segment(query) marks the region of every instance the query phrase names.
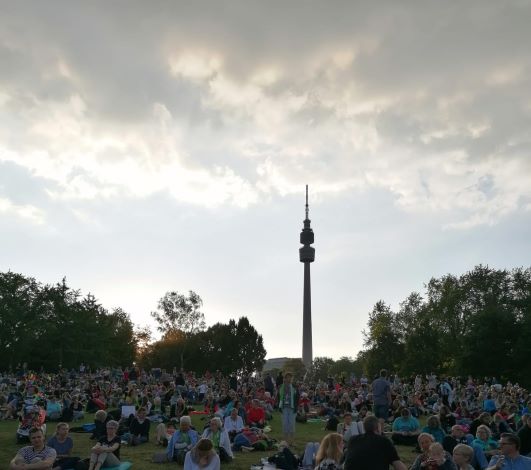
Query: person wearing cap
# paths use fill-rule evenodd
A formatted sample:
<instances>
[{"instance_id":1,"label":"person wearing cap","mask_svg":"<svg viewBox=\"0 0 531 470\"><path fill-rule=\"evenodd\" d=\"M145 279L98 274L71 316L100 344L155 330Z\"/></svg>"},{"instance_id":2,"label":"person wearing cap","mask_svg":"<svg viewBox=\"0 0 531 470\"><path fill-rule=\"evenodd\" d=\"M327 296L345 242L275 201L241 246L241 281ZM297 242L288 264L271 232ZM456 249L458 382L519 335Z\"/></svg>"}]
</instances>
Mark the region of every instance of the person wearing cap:
<instances>
[{"instance_id":1,"label":"person wearing cap","mask_svg":"<svg viewBox=\"0 0 531 470\"><path fill-rule=\"evenodd\" d=\"M182 416L179 421L179 429L174 432L168 444L166 452L167 458L170 461L175 461L182 465L184 461L187 452L195 446L199 439L198 433L191 427L191 418L188 416Z\"/></svg>"}]
</instances>

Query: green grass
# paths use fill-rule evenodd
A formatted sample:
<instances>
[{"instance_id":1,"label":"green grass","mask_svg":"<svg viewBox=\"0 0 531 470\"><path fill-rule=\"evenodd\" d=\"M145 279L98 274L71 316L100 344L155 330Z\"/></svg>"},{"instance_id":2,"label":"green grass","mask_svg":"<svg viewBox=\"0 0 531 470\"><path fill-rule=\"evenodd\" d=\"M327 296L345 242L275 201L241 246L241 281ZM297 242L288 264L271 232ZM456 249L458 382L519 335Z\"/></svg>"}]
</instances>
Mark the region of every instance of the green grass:
<instances>
[{"instance_id":1,"label":"green grass","mask_svg":"<svg viewBox=\"0 0 531 470\"><path fill-rule=\"evenodd\" d=\"M176 464L155 464L151 462L151 458L154 453L161 452L165 449L154 444L154 424L151 430L151 442L135 447L123 446L121 450L121 459L133 462L133 468L140 470L152 470L166 468L175 468ZM20 447L15 440L17 421L0 421L0 468L7 468L9 462ZM308 423L304 424L296 423L296 437L294 445L295 453L302 454L307 442L320 441L328 431L324 431L324 423ZM249 470L251 465L259 463L260 459L272 455L273 451L266 452L235 453L235 458L232 463L221 465L225 470ZM85 458L89 456L90 449L95 443L89 439L90 434L71 433L70 435L74 441L74 448L73 455ZM407 466L411 465L416 456L410 447L400 447L396 447L402 460ZM281 430L280 414L275 413L274 419L270 423L272 430L270 436L280 441L282 439ZM197 430L203 429L204 423L199 416L193 416L193 423ZM55 429L55 423L48 423L47 437L52 436ZM86 423L93 422L91 414L82 422L71 423L71 426L77 426Z\"/></svg>"}]
</instances>

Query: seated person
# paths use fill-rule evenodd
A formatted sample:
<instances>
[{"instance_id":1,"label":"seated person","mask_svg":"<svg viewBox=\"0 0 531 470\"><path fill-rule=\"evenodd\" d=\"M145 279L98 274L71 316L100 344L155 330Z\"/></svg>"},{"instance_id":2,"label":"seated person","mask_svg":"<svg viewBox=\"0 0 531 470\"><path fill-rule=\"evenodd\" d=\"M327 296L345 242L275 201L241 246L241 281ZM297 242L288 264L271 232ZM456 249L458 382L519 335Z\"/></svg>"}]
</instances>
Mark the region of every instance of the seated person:
<instances>
[{"instance_id":1,"label":"seated person","mask_svg":"<svg viewBox=\"0 0 531 470\"><path fill-rule=\"evenodd\" d=\"M419 470L424 469L425 465L424 463L428 460L429 456L429 449L432 443L436 442L434 438L430 433L420 433L417 439L418 446L420 453L416 458L413 464L410 468L410 470Z\"/></svg>"},{"instance_id":2,"label":"seated person","mask_svg":"<svg viewBox=\"0 0 531 470\"><path fill-rule=\"evenodd\" d=\"M503 433L500 438L500 445L501 453L492 457L489 463L487 470L511 469L518 470L526 470L531 469L531 458L520 454L520 439L513 433Z\"/></svg>"},{"instance_id":3,"label":"seated person","mask_svg":"<svg viewBox=\"0 0 531 470\"><path fill-rule=\"evenodd\" d=\"M457 444L453 449L453 460L458 470L474 470L474 468L471 464L474 456L474 452L473 448L468 445L464 444Z\"/></svg>"},{"instance_id":4,"label":"seated person","mask_svg":"<svg viewBox=\"0 0 531 470\"><path fill-rule=\"evenodd\" d=\"M106 423L106 435L100 438L97 444L91 449L89 470L101 470L99 468L112 467L120 465L120 452L121 440L117 433L119 425L118 421L111 420Z\"/></svg>"},{"instance_id":5,"label":"seated person","mask_svg":"<svg viewBox=\"0 0 531 470\"><path fill-rule=\"evenodd\" d=\"M141 407L138 411L136 415L131 421L129 427L129 432L122 436L122 439L126 440L130 445L136 446L149 441L149 437L150 421L147 417L147 412L145 408Z\"/></svg>"},{"instance_id":6,"label":"seated person","mask_svg":"<svg viewBox=\"0 0 531 470\"><path fill-rule=\"evenodd\" d=\"M448 407L445 405L440 408L438 417L442 427L445 433L449 433L452 426L456 425L456 420L455 416Z\"/></svg>"},{"instance_id":7,"label":"seated person","mask_svg":"<svg viewBox=\"0 0 531 470\"><path fill-rule=\"evenodd\" d=\"M342 462L344 444L343 437L337 433L330 433L323 438L320 445L315 458L316 470L338 470L342 468L341 460Z\"/></svg>"},{"instance_id":8,"label":"seated person","mask_svg":"<svg viewBox=\"0 0 531 470\"><path fill-rule=\"evenodd\" d=\"M520 454L531 457L531 415L527 414L522 415L522 425L518 432L518 436L521 442Z\"/></svg>"},{"instance_id":9,"label":"seated person","mask_svg":"<svg viewBox=\"0 0 531 470\"><path fill-rule=\"evenodd\" d=\"M73 441L69 436L69 425L64 422L59 422L56 427L56 434L48 440L48 446L54 449L57 454L53 467L54 470L62 470L75 467L76 463L80 460L79 457L72 457L71 454L73 446Z\"/></svg>"},{"instance_id":10,"label":"seated person","mask_svg":"<svg viewBox=\"0 0 531 470\"><path fill-rule=\"evenodd\" d=\"M179 429L174 432L168 444L166 453L168 461L175 461L182 465L185 459L186 453L193 448L199 439L198 433L191 427L191 418L188 416L182 416L179 421Z\"/></svg>"},{"instance_id":11,"label":"seated person","mask_svg":"<svg viewBox=\"0 0 531 470\"><path fill-rule=\"evenodd\" d=\"M299 399L298 404L299 407L302 407L305 413L309 413L310 407L311 402L308 396L308 393L304 392L302 392Z\"/></svg>"},{"instance_id":12,"label":"seated person","mask_svg":"<svg viewBox=\"0 0 531 470\"><path fill-rule=\"evenodd\" d=\"M352 413L346 412L343 418L343 422L337 425L337 433L342 435L344 442L347 443L350 438L359 434L363 434L363 430L362 423L355 422L353 419Z\"/></svg>"},{"instance_id":13,"label":"seated person","mask_svg":"<svg viewBox=\"0 0 531 470\"><path fill-rule=\"evenodd\" d=\"M47 400L46 407L46 415L47 421L57 421L61 419L62 413L62 409L61 405L57 400L55 396L51 396L49 400Z\"/></svg>"},{"instance_id":14,"label":"seated person","mask_svg":"<svg viewBox=\"0 0 531 470\"><path fill-rule=\"evenodd\" d=\"M158 445L167 446L169 441L173 435L178 426L178 421L176 418L172 418L166 426L164 423L159 423L156 428L156 444Z\"/></svg>"},{"instance_id":15,"label":"seated person","mask_svg":"<svg viewBox=\"0 0 531 470\"><path fill-rule=\"evenodd\" d=\"M72 400L71 408L73 412L73 420L76 421L82 419L84 416L83 405L80 400L78 395L77 395L73 397L73 402Z\"/></svg>"},{"instance_id":16,"label":"seated person","mask_svg":"<svg viewBox=\"0 0 531 470\"><path fill-rule=\"evenodd\" d=\"M220 459L218 455L214 450L212 441L208 439L200 439L196 445L191 450L186 453L184 464L184 470L220 470Z\"/></svg>"},{"instance_id":17,"label":"seated person","mask_svg":"<svg viewBox=\"0 0 531 470\"><path fill-rule=\"evenodd\" d=\"M265 411L259 404L259 402L256 398L251 401L251 406L247 413L247 424L251 427L256 427L263 428L265 424Z\"/></svg>"},{"instance_id":18,"label":"seated person","mask_svg":"<svg viewBox=\"0 0 531 470\"><path fill-rule=\"evenodd\" d=\"M220 457L221 462L230 462L233 458L233 454L229 437L227 431L222 428L221 418L215 417L210 420L210 425L204 431L201 437L206 439L210 439L213 443L214 449Z\"/></svg>"},{"instance_id":19,"label":"seated person","mask_svg":"<svg viewBox=\"0 0 531 470\"><path fill-rule=\"evenodd\" d=\"M393 433L392 436L393 443L396 445L400 445L415 446L417 442L417 437L420 433L420 425L417 419L411 416L410 410L407 408L402 408L400 417L396 418L392 426Z\"/></svg>"},{"instance_id":20,"label":"seated person","mask_svg":"<svg viewBox=\"0 0 531 470\"><path fill-rule=\"evenodd\" d=\"M480 425L477 429L476 434L476 438L472 442L472 447L477 447L481 449L485 455L487 459L491 457L499 452L499 446L497 441L492 438L492 434L490 428L485 425Z\"/></svg>"},{"instance_id":21,"label":"seated person","mask_svg":"<svg viewBox=\"0 0 531 470\"><path fill-rule=\"evenodd\" d=\"M440 443L435 442L430 445L428 453L428 459L424 463L424 470L456 470L456 466L450 458L447 458L447 455Z\"/></svg>"},{"instance_id":22,"label":"seated person","mask_svg":"<svg viewBox=\"0 0 531 470\"><path fill-rule=\"evenodd\" d=\"M492 418L490 414L486 412L479 414L478 418L474 419L470 427L470 433L474 436L476 435L477 429L481 424L488 426L489 428L492 422Z\"/></svg>"},{"instance_id":23,"label":"seated person","mask_svg":"<svg viewBox=\"0 0 531 470\"><path fill-rule=\"evenodd\" d=\"M440 424L438 416L434 415L427 418L427 424L422 430L423 433L427 433L432 435L436 442L442 443L445 436L445 433Z\"/></svg>"},{"instance_id":24,"label":"seated person","mask_svg":"<svg viewBox=\"0 0 531 470\"><path fill-rule=\"evenodd\" d=\"M444 437L442 445L444 449L451 454L456 445L461 444L471 445L473 438L471 435L467 435L464 430L462 426L458 425L452 426L450 434Z\"/></svg>"},{"instance_id":25,"label":"seated person","mask_svg":"<svg viewBox=\"0 0 531 470\"><path fill-rule=\"evenodd\" d=\"M57 454L54 449L45 445L44 434L40 428L32 428L29 432L30 446L24 447L18 451L15 457L11 460L9 468L11 470L25 470L28 465L33 465L29 468L38 469L51 469L56 458Z\"/></svg>"},{"instance_id":26,"label":"seated person","mask_svg":"<svg viewBox=\"0 0 531 470\"><path fill-rule=\"evenodd\" d=\"M111 420L111 418L105 410L99 410L95 413L94 420L95 428L90 438L90 439L94 440L98 440L106 435L106 423Z\"/></svg>"},{"instance_id":27,"label":"seated person","mask_svg":"<svg viewBox=\"0 0 531 470\"><path fill-rule=\"evenodd\" d=\"M225 417L224 422L224 428L227 432L232 443L234 437L242 431L244 427L243 419L238 415L238 411L236 408L232 408L230 416Z\"/></svg>"}]
</instances>

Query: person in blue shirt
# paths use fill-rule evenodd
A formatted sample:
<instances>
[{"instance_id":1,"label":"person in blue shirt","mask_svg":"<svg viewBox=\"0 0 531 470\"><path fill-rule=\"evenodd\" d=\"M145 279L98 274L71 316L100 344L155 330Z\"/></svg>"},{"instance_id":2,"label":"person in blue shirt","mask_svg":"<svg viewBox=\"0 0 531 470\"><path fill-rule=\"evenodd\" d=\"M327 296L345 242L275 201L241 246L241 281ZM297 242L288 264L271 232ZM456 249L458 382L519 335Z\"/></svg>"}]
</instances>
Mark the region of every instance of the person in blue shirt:
<instances>
[{"instance_id":1,"label":"person in blue shirt","mask_svg":"<svg viewBox=\"0 0 531 470\"><path fill-rule=\"evenodd\" d=\"M430 434L434 437L435 441L441 444L443 441L446 434L445 433L441 426L439 418L434 415L427 418L427 424L422 430L422 432Z\"/></svg>"},{"instance_id":2,"label":"person in blue shirt","mask_svg":"<svg viewBox=\"0 0 531 470\"><path fill-rule=\"evenodd\" d=\"M531 458L520 455L520 440L517 435L510 433L502 433L500 440L500 444L501 454L492 457L486 470L531 470Z\"/></svg>"},{"instance_id":3,"label":"person in blue shirt","mask_svg":"<svg viewBox=\"0 0 531 470\"><path fill-rule=\"evenodd\" d=\"M412 416L408 408L403 408L399 417L394 420L392 427L393 432L392 437L393 443L396 445L416 446L417 438L420 433L420 425L418 420Z\"/></svg>"}]
</instances>

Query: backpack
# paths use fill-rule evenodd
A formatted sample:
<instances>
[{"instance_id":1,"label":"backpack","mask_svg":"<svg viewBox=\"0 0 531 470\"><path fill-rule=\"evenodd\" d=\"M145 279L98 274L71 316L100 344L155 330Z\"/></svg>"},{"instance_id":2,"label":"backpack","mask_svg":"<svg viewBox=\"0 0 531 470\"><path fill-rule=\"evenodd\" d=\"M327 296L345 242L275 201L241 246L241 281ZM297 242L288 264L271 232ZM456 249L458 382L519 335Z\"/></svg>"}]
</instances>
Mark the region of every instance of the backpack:
<instances>
[{"instance_id":1,"label":"backpack","mask_svg":"<svg viewBox=\"0 0 531 470\"><path fill-rule=\"evenodd\" d=\"M290 449L286 447L280 452L268 458L269 463L274 463L277 468L284 470L297 470L299 461L296 456L292 453Z\"/></svg>"},{"instance_id":2,"label":"backpack","mask_svg":"<svg viewBox=\"0 0 531 470\"><path fill-rule=\"evenodd\" d=\"M339 423L339 422L338 418L335 416L331 416L327 421L325 429L328 430L335 432L337 431L337 427Z\"/></svg>"}]
</instances>

